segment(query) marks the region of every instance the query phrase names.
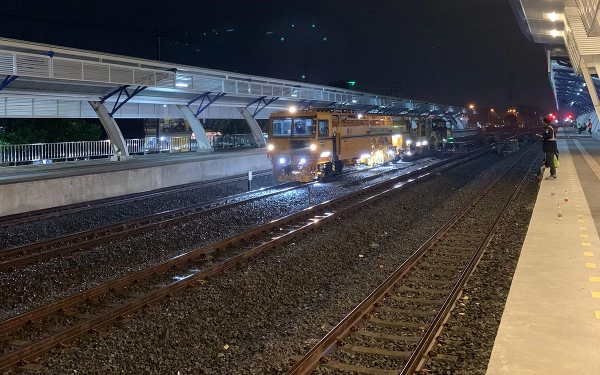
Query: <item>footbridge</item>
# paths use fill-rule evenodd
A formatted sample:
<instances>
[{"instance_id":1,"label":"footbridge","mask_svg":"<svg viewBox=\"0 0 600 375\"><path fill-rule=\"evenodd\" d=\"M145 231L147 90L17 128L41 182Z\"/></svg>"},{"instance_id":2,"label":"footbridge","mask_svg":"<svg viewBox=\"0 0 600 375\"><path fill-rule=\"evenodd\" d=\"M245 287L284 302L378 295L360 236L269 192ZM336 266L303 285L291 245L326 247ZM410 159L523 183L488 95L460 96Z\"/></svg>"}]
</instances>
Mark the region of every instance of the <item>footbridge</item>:
<instances>
[{"instance_id":1,"label":"footbridge","mask_svg":"<svg viewBox=\"0 0 600 375\"><path fill-rule=\"evenodd\" d=\"M0 118L99 118L109 137L117 160L124 160L130 155L116 120L122 118L186 118L196 136L199 152L212 151L202 124L203 119L216 118L245 119L257 144L264 147L265 141L256 119L266 119L272 111L281 110L293 105L301 108L311 106L325 106L345 107L372 113L429 115L444 118L456 128L463 128L463 122L457 119L467 113L465 108L412 100L338 88L194 67L75 49L38 43L0 38Z\"/></svg>"}]
</instances>

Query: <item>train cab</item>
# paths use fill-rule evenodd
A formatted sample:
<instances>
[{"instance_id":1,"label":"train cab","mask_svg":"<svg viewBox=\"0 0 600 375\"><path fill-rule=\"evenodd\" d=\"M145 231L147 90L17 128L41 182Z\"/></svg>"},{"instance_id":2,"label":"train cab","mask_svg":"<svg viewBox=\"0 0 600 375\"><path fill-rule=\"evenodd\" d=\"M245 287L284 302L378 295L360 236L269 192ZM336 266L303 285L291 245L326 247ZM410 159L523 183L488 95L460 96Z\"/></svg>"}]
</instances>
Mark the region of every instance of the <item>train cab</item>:
<instances>
[{"instance_id":1,"label":"train cab","mask_svg":"<svg viewBox=\"0 0 600 375\"><path fill-rule=\"evenodd\" d=\"M305 182L340 174L345 165L379 165L399 160L404 151L411 149L411 134L417 134L410 124L417 124L419 133L421 120L404 116L396 116L377 114L363 114L351 109L330 108L299 110L293 108L286 111L272 112L269 123L267 153L271 161L274 176L283 181L293 180Z\"/></svg>"}]
</instances>

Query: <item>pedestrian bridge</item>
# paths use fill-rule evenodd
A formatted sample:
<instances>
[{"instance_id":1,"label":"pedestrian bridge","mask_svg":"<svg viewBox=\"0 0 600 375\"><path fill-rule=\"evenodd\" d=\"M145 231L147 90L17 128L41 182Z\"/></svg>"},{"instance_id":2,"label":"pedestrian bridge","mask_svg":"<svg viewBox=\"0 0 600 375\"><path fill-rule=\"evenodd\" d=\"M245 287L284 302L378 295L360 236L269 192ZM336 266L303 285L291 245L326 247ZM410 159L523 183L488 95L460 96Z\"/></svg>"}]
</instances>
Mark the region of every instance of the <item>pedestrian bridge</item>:
<instances>
[{"instance_id":1,"label":"pedestrian bridge","mask_svg":"<svg viewBox=\"0 0 600 375\"><path fill-rule=\"evenodd\" d=\"M445 118L459 129L464 125L458 118L467 113L465 108L431 103L338 88L207 69L62 47L38 43L0 38L0 118L99 118L109 136L114 153L124 160L129 154L128 147L115 120L121 118L186 118L197 138L198 151L212 150L200 120L211 118L245 119L258 146L264 146L265 142L256 119L266 119L272 111L285 109L292 105L300 107L317 106L324 107L328 106L345 107L372 113L430 115Z\"/></svg>"}]
</instances>

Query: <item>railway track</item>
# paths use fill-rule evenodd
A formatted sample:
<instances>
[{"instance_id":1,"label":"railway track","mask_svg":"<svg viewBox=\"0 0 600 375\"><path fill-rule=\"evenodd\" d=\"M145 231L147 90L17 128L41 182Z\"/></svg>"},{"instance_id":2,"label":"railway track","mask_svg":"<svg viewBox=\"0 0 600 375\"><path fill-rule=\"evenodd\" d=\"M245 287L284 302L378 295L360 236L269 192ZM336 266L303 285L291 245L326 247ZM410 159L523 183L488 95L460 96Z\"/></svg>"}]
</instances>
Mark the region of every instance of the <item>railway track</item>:
<instances>
[{"instance_id":1,"label":"railway track","mask_svg":"<svg viewBox=\"0 0 600 375\"><path fill-rule=\"evenodd\" d=\"M519 179L510 173L520 160L517 160L434 235L304 356L299 359L287 375L360 373L378 375L415 374L429 357L437 357L436 338L455 304L460 299L463 288L493 236L498 223L516 197L531 171L533 164L524 174L521 170ZM441 360L456 360L451 355ZM531 151L520 158L530 156ZM511 183L507 184L504 179L510 179Z\"/></svg>"},{"instance_id":2,"label":"railway track","mask_svg":"<svg viewBox=\"0 0 600 375\"><path fill-rule=\"evenodd\" d=\"M136 219L52 239L0 251L0 272L6 272L35 263L85 250L111 241L115 241L123 238L137 235L195 220L222 211L299 189L305 189L315 183L298 185L298 183L289 183L256 192L245 193L227 197L209 203L205 202L183 208L163 212ZM388 170L360 180L364 183L395 171L397 170ZM342 183L343 188L357 183L356 182ZM405 178L411 178L414 174L422 173L418 171L412 174L407 174ZM437 166L444 165L452 160L437 163ZM423 172L436 166L432 165L421 170Z\"/></svg>"},{"instance_id":3,"label":"railway track","mask_svg":"<svg viewBox=\"0 0 600 375\"><path fill-rule=\"evenodd\" d=\"M359 192L316 205L233 237L179 256L168 261L33 310L0 323L0 337L6 338L0 343L0 372L24 364L57 346L99 329L117 320L125 318L136 311L201 283L206 279L247 259L351 212L385 195L422 180L431 178L439 168L429 167L423 170L402 177L411 181L400 182L400 177L370 186ZM468 157L447 161L444 168L449 168L476 157L486 151L481 151Z\"/></svg>"},{"instance_id":4,"label":"railway track","mask_svg":"<svg viewBox=\"0 0 600 375\"><path fill-rule=\"evenodd\" d=\"M45 219L79 212L92 210L104 207L108 207L127 203L179 193L201 188L233 182L246 180L248 176L244 175L215 180L188 184L156 190L149 192L130 194L112 198L101 199L91 202L85 202L23 213L4 216L0 220L0 228L26 223L32 221ZM255 177L271 175L271 170L259 171L254 174Z\"/></svg>"}]
</instances>

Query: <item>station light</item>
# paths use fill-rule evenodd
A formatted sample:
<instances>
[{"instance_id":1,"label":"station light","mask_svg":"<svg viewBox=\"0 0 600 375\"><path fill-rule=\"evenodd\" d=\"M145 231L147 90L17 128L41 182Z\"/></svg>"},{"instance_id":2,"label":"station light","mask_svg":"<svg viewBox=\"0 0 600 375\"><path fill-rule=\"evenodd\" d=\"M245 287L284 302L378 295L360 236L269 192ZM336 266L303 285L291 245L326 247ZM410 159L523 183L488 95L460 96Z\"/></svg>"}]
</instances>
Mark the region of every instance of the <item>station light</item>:
<instances>
[{"instance_id":1,"label":"station light","mask_svg":"<svg viewBox=\"0 0 600 375\"><path fill-rule=\"evenodd\" d=\"M299 164L305 164L306 163L306 159L305 158L301 158Z\"/></svg>"},{"instance_id":2,"label":"station light","mask_svg":"<svg viewBox=\"0 0 600 375\"><path fill-rule=\"evenodd\" d=\"M317 149L317 145L313 143L312 145L311 143L309 147L311 151L315 151Z\"/></svg>"},{"instance_id":3,"label":"station light","mask_svg":"<svg viewBox=\"0 0 600 375\"><path fill-rule=\"evenodd\" d=\"M296 109L298 108L294 106L290 106L288 109L290 113L296 113L298 109Z\"/></svg>"},{"instance_id":4,"label":"station light","mask_svg":"<svg viewBox=\"0 0 600 375\"><path fill-rule=\"evenodd\" d=\"M332 154L328 151L325 151L321 153L320 156L322 158L328 157Z\"/></svg>"},{"instance_id":5,"label":"station light","mask_svg":"<svg viewBox=\"0 0 600 375\"><path fill-rule=\"evenodd\" d=\"M273 144L268 144L267 146L267 150L269 151L273 151L275 147L274 146Z\"/></svg>"},{"instance_id":6,"label":"station light","mask_svg":"<svg viewBox=\"0 0 600 375\"><path fill-rule=\"evenodd\" d=\"M285 158L280 158L279 160L280 164L285 164L286 161Z\"/></svg>"}]
</instances>

